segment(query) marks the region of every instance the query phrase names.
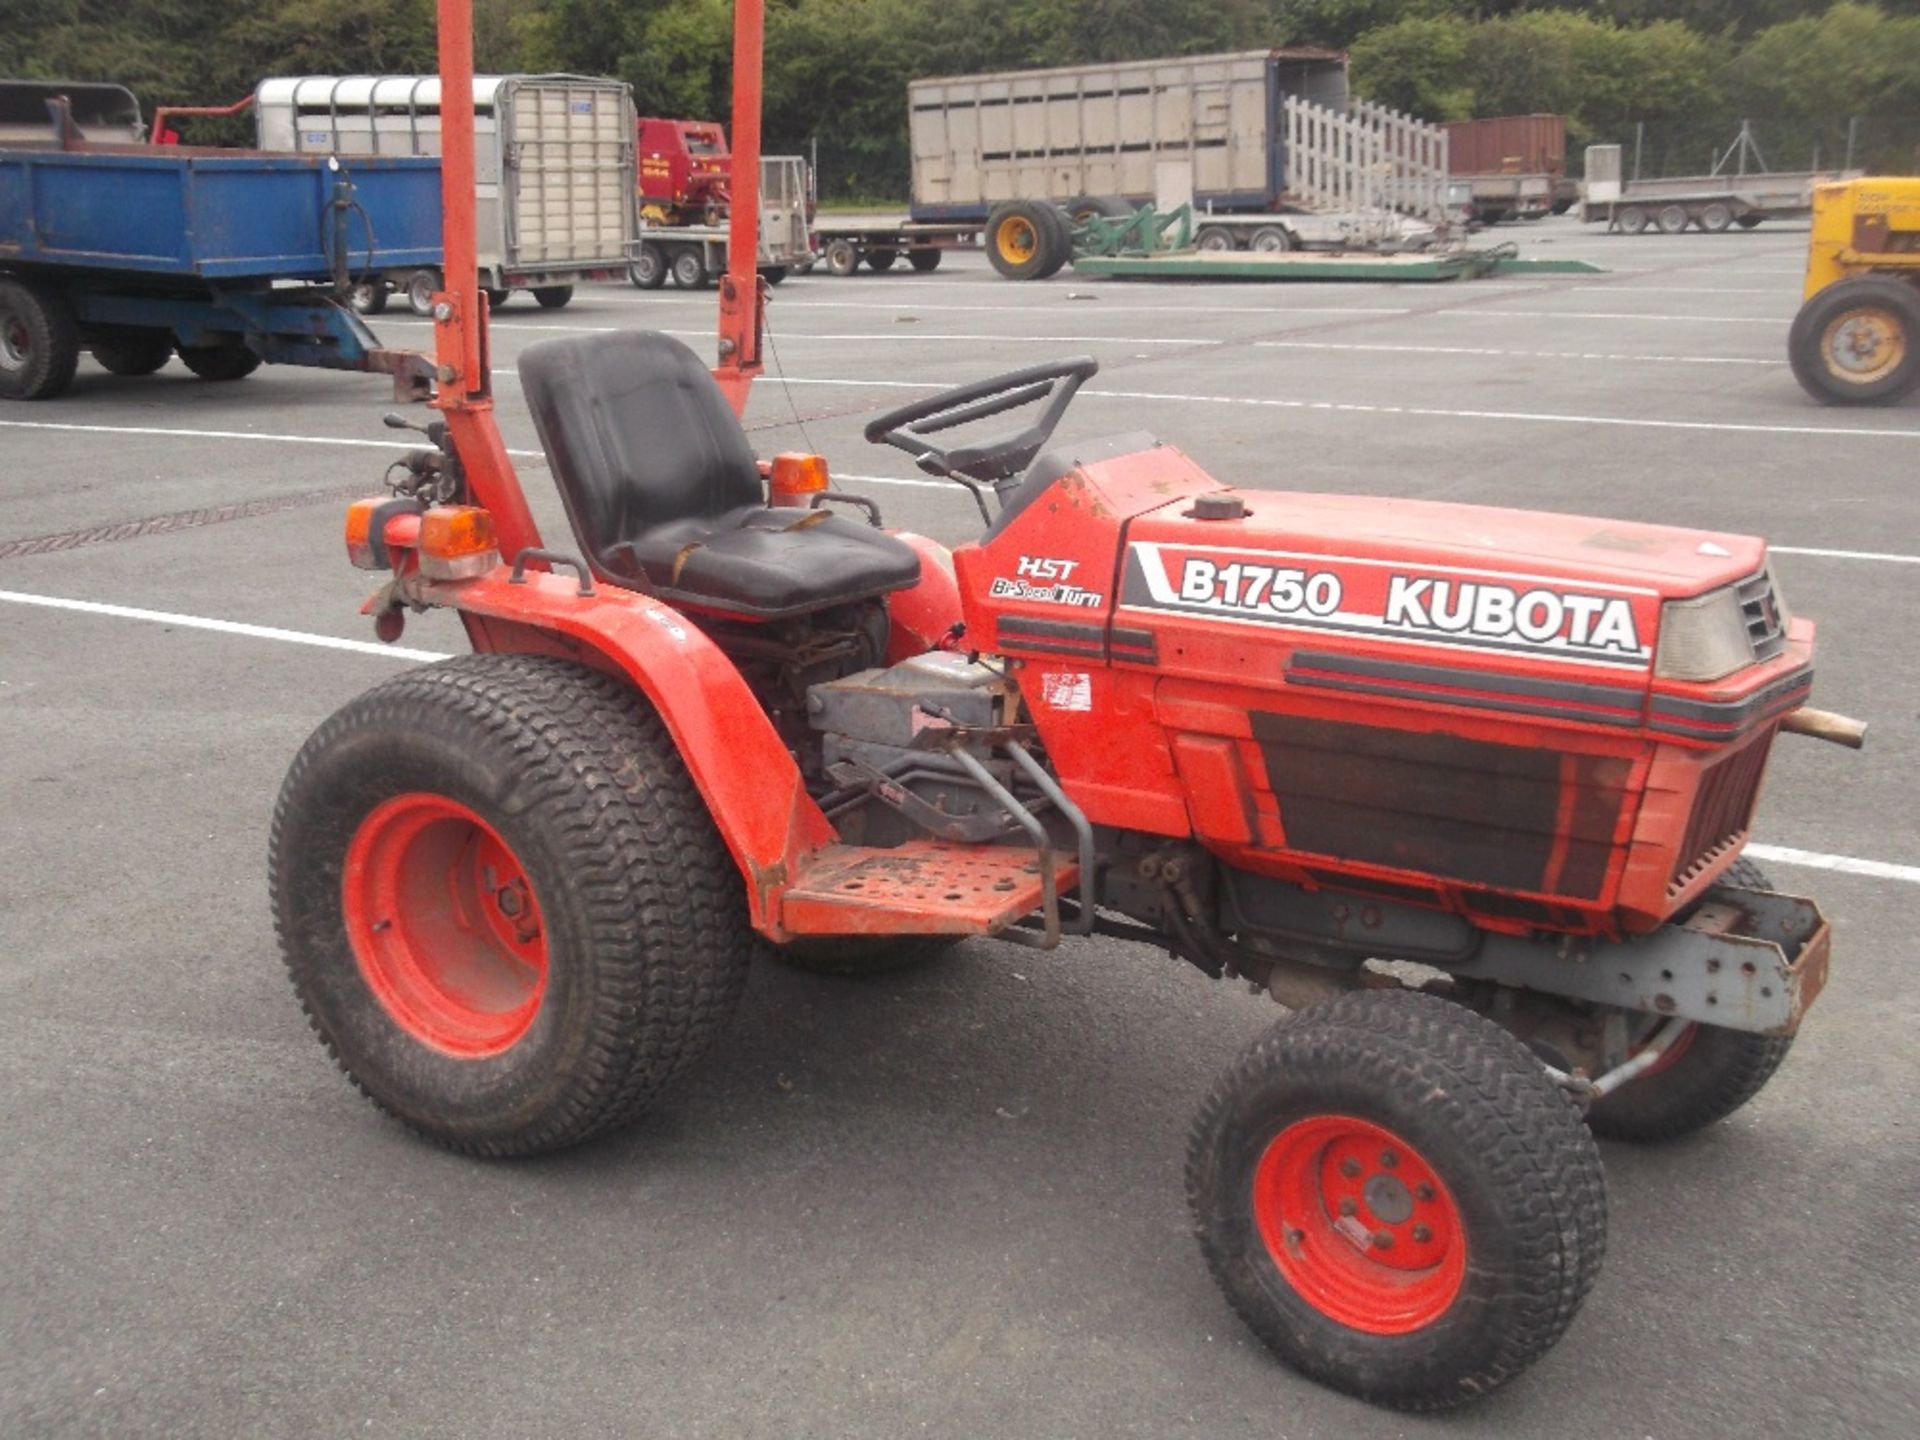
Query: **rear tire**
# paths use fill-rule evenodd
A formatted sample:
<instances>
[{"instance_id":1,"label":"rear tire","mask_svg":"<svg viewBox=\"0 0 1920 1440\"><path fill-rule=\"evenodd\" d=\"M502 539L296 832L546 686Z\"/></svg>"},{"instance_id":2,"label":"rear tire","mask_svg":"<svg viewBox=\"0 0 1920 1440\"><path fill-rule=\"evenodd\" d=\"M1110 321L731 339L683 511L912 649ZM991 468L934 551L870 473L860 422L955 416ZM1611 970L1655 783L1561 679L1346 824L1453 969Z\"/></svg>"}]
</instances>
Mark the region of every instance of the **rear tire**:
<instances>
[{"instance_id":1,"label":"rear tire","mask_svg":"<svg viewBox=\"0 0 1920 1440\"><path fill-rule=\"evenodd\" d=\"M274 813L269 856L273 914L287 968L310 1023L347 1075L376 1105L431 1139L466 1154L507 1157L561 1149L632 1120L706 1050L741 993L754 945L740 876L658 715L624 682L553 657L479 654L404 673L353 700L315 731L291 766Z\"/></svg>"},{"instance_id":2,"label":"rear tire","mask_svg":"<svg viewBox=\"0 0 1920 1440\"><path fill-rule=\"evenodd\" d=\"M1287 253L1297 248L1292 234L1282 226L1263 226L1254 232L1250 238L1248 248L1254 253Z\"/></svg>"},{"instance_id":3,"label":"rear tire","mask_svg":"<svg viewBox=\"0 0 1920 1440\"><path fill-rule=\"evenodd\" d=\"M263 362L261 357L241 341L233 341L204 346L179 346L178 353L181 360L198 378L211 382L231 382L244 378L258 369Z\"/></svg>"},{"instance_id":4,"label":"rear tire","mask_svg":"<svg viewBox=\"0 0 1920 1440\"><path fill-rule=\"evenodd\" d=\"M883 937L857 936L853 937L805 937L768 948L773 958L795 970L846 977L874 976L920 965L950 952L959 942L957 938L938 936Z\"/></svg>"},{"instance_id":5,"label":"rear tire","mask_svg":"<svg viewBox=\"0 0 1920 1440\"><path fill-rule=\"evenodd\" d=\"M1599 1136L1626 1141L1657 1142L1679 1138L1724 1119L1757 1095L1784 1061L1792 1046L1793 1036L1769 1036L1694 1024L1684 1029L1654 1068L1593 1104L1588 1113L1588 1125ZM1753 861L1741 858L1724 873L1723 883L1750 889L1772 889L1767 876Z\"/></svg>"},{"instance_id":6,"label":"rear tire","mask_svg":"<svg viewBox=\"0 0 1920 1440\"><path fill-rule=\"evenodd\" d=\"M1234 232L1222 226L1204 226L1193 236L1196 249L1202 253L1231 253L1238 248Z\"/></svg>"},{"instance_id":7,"label":"rear tire","mask_svg":"<svg viewBox=\"0 0 1920 1440\"><path fill-rule=\"evenodd\" d=\"M1051 235L1050 247L1046 260L1037 278L1044 280L1052 278L1071 261L1073 253L1073 223L1066 211L1056 205L1042 204L1042 219Z\"/></svg>"},{"instance_id":8,"label":"rear tire","mask_svg":"<svg viewBox=\"0 0 1920 1440\"><path fill-rule=\"evenodd\" d=\"M60 294L26 282L0 278L0 399L29 400L54 398L68 390L76 372L81 346L79 329L67 301Z\"/></svg>"},{"instance_id":9,"label":"rear tire","mask_svg":"<svg viewBox=\"0 0 1920 1440\"><path fill-rule=\"evenodd\" d=\"M876 248L868 251L865 260L867 267L877 273L883 273L892 269L898 260L898 251L888 248Z\"/></svg>"},{"instance_id":10,"label":"rear tire","mask_svg":"<svg viewBox=\"0 0 1920 1440\"><path fill-rule=\"evenodd\" d=\"M1920 389L1920 289L1904 280L1883 276L1861 276L1831 284L1803 304L1791 326L1788 349L1792 371L1805 392L1822 404L1891 404Z\"/></svg>"},{"instance_id":11,"label":"rear tire","mask_svg":"<svg viewBox=\"0 0 1920 1440\"><path fill-rule=\"evenodd\" d=\"M574 295L574 287L570 284L535 288L532 293L537 304L541 309L556 310L565 308L571 301Z\"/></svg>"},{"instance_id":12,"label":"rear tire","mask_svg":"<svg viewBox=\"0 0 1920 1440\"><path fill-rule=\"evenodd\" d=\"M1246 1049L1210 1093L1196 1121L1189 1150L1186 1185L1201 1248L1227 1299L1256 1334L1286 1362L1324 1384L1370 1401L1410 1410L1440 1410L1464 1403L1508 1383L1562 1336L1597 1274L1605 1248L1606 1186L1598 1153L1575 1108L1526 1048L1495 1024L1448 1002L1407 991L1346 994L1284 1020Z\"/></svg>"},{"instance_id":13,"label":"rear tire","mask_svg":"<svg viewBox=\"0 0 1920 1440\"><path fill-rule=\"evenodd\" d=\"M128 329L94 335L88 343L95 362L114 375L131 378L150 375L163 368L173 353L173 338L170 331L151 329Z\"/></svg>"},{"instance_id":14,"label":"rear tire","mask_svg":"<svg viewBox=\"0 0 1920 1440\"><path fill-rule=\"evenodd\" d=\"M929 273L939 269L944 253L937 249L922 249L908 252L907 259L912 269L919 273Z\"/></svg>"}]
</instances>

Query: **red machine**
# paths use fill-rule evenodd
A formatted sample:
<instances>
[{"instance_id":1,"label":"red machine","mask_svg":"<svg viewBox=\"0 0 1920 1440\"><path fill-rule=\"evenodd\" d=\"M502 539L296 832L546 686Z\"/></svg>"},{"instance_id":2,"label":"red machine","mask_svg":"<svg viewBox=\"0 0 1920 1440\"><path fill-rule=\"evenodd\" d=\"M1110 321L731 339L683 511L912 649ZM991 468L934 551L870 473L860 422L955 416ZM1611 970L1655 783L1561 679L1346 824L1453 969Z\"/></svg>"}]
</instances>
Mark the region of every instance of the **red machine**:
<instances>
[{"instance_id":1,"label":"red machine","mask_svg":"<svg viewBox=\"0 0 1920 1440\"><path fill-rule=\"evenodd\" d=\"M1248 983L1298 1012L1241 1053L1200 1107L1186 1177L1202 1250L1229 1299L1266 1344L1309 1375L1375 1401L1422 1410L1457 1404L1508 1382L1563 1334L1597 1273L1607 1230L1604 1178L1590 1132L1659 1139L1716 1121L1765 1084L1827 975L1829 928L1812 902L1773 893L1741 855L1774 737L1795 730L1858 744L1860 726L1808 709L1814 626L1786 612L1759 539L1551 515L1230 487L1146 433L1048 447L1092 360L1046 364L913 402L866 430L974 494L985 534L956 551L883 528L873 502L837 491L821 456L754 457L737 419L760 354L752 184L738 184L716 378L679 342L644 331L557 338L524 351L520 378L574 534L568 549L543 543L492 420L482 298L462 289L437 297L440 421L392 494L349 510L350 558L388 577L366 608L390 640L410 609L454 609L476 653L388 680L328 719L294 760L275 814L270 865L277 927L295 986L320 1036L373 1102L440 1143L476 1156L520 1155L579 1143L643 1111L711 1044L756 954L839 973L880 971L972 935L1052 949L1067 935L1117 936ZM473 274L468 0L441 0L447 275ZM736 38L735 174L758 168L759 0L740 0Z\"/></svg>"},{"instance_id":2,"label":"red machine","mask_svg":"<svg viewBox=\"0 0 1920 1440\"><path fill-rule=\"evenodd\" d=\"M726 213L731 166L725 133L719 123L644 117L638 121L638 179L642 216L653 224L718 224Z\"/></svg>"}]
</instances>

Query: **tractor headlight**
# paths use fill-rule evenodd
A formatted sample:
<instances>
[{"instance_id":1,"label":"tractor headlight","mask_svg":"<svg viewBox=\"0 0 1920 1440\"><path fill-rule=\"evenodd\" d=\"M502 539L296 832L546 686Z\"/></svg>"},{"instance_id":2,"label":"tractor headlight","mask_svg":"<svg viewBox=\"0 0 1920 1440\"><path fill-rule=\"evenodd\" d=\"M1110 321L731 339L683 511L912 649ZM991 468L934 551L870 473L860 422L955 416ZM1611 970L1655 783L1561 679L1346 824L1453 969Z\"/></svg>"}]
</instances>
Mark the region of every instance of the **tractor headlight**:
<instances>
[{"instance_id":1,"label":"tractor headlight","mask_svg":"<svg viewBox=\"0 0 1920 1440\"><path fill-rule=\"evenodd\" d=\"M1691 599L1670 601L1663 604L1654 673L1660 678L1699 682L1715 681L1750 665L1754 657L1751 639L1737 586L1728 586Z\"/></svg>"}]
</instances>

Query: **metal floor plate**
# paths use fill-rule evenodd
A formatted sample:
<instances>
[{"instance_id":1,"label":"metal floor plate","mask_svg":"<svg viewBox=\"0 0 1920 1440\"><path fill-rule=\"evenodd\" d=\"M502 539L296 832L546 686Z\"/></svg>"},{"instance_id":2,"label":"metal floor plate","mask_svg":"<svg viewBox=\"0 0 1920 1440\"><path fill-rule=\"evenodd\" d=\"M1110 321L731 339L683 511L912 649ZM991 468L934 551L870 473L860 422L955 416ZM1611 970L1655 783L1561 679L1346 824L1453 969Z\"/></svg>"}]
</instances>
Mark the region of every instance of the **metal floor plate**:
<instances>
[{"instance_id":1,"label":"metal floor plate","mask_svg":"<svg viewBox=\"0 0 1920 1440\"><path fill-rule=\"evenodd\" d=\"M925 840L890 849L830 845L808 858L795 885L782 896L782 920L792 933L805 935L946 934L992 934L1039 908L1043 892L1037 852L1024 847L961 845ZM1068 891L1078 875L1072 856L1055 854L1055 876L1060 891Z\"/></svg>"}]
</instances>

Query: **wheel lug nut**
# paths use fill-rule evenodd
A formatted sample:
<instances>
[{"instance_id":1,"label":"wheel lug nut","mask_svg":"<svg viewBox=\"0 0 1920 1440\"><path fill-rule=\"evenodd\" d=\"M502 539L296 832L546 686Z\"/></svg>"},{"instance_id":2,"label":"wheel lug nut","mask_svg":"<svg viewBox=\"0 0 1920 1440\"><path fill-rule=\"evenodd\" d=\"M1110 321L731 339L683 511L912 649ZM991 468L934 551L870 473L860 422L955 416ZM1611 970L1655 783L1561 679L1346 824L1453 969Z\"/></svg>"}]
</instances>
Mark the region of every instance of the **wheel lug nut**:
<instances>
[{"instance_id":1,"label":"wheel lug nut","mask_svg":"<svg viewBox=\"0 0 1920 1440\"><path fill-rule=\"evenodd\" d=\"M1390 1249L1395 1241L1392 1234L1384 1229L1373 1233L1372 1242L1375 1248L1383 1250Z\"/></svg>"},{"instance_id":2,"label":"wheel lug nut","mask_svg":"<svg viewBox=\"0 0 1920 1440\"><path fill-rule=\"evenodd\" d=\"M1361 1172L1361 1167L1358 1161L1350 1157L1340 1163L1340 1173L1347 1178L1357 1178Z\"/></svg>"},{"instance_id":3,"label":"wheel lug nut","mask_svg":"<svg viewBox=\"0 0 1920 1440\"><path fill-rule=\"evenodd\" d=\"M1391 1150L1386 1150L1381 1153L1380 1164L1389 1169L1398 1167L1399 1159L1397 1153Z\"/></svg>"},{"instance_id":4,"label":"wheel lug nut","mask_svg":"<svg viewBox=\"0 0 1920 1440\"><path fill-rule=\"evenodd\" d=\"M1339 1202L1339 1213L1343 1216L1354 1216L1357 1212L1357 1203L1351 1196L1343 1199Z\"/></svg>"},{"instance_id":5,"label":"wheel lug nut","mask_svg":"<svg viewBox=\"0 0 1920 1440\"><path fill-rule=\"evenodd\" d=\"M1432 1233L1429 1227L1423 1224L1416 1224L1411 1231L1413 1240L1417 1243L1428 1243L1432 1237Z\"/></svg>"},{"instance_id":6,"label":"wheel lug nut","mask_svg":"<svg viewBox=\"0 0 1920 1440\"><path fill-rule=\"evenodd\" d=\"M1431 1184L1423 1182L1415 1187L1415 1194L1420 1201L1432 1201L1435 1197L1436 1192Z\"/></svg>"}]
</instances>

